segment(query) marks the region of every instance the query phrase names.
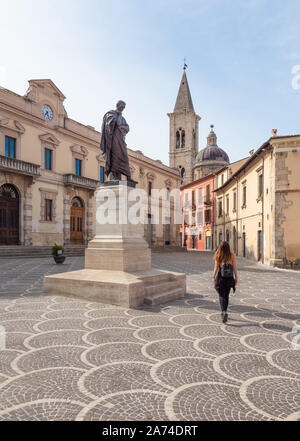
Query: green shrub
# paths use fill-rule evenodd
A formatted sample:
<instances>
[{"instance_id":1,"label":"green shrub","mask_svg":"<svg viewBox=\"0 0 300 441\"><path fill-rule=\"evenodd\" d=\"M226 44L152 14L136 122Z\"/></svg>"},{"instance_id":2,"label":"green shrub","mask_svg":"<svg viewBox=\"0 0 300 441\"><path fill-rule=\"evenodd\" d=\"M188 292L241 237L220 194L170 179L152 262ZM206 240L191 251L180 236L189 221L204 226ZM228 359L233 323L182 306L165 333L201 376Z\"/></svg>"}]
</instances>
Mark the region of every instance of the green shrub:
<instances>
[{"instance_id":1,"label":"green shrub","mask_svg":"<svg viewBox=\"0 0 300 441\"><path fill-rule=\"evenodd\" d=\"M57 245L55 242L55 244L52 248L51 254L53 255L51 256L55 256L62 255L64 253L64 249L61 245ZM58 254L59 249L60 250L62 251L62 254Z\"/></svg>"}]
</instances>

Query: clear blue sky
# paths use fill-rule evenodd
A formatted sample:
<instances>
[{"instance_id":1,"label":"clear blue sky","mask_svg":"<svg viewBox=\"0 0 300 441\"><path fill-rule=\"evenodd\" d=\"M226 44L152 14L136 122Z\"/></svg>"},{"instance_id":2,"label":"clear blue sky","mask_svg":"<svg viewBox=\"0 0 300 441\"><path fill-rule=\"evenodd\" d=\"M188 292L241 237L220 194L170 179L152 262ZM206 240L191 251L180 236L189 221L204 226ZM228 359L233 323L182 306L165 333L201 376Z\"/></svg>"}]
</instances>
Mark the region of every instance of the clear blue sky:
<instances>
[{"instance_id":1,"label":"clear blue sky","mask_svg":"<svg viewBox=\"0 0 300 441\"><path fill-rule=\"evenodd\" d=\"M131 128L127 138L128 147L142 150L144 154L168 164L169 132L169 120L166 114L173 110L181 76L184 56L188 65L187 75L196 112L201 116L199 149L204 148L210 124L215 124L219 146L226 150L232 162L247 156L250 149L257 148L270 136L272 128L277 128L280 135L300 133L300 90L292 89L292 67L300 64L300 2L296 0L182 0L53 0L49 1L31 0L0 0L0 34L1 48L0 69L7 71L5 87L23 95L27 88L27 79L51 78L67 98L65 104L69 117L100 130L103 113L113 107L118 99L126 100L127 106L124 114Z\"/></svg>"}]
</instances>

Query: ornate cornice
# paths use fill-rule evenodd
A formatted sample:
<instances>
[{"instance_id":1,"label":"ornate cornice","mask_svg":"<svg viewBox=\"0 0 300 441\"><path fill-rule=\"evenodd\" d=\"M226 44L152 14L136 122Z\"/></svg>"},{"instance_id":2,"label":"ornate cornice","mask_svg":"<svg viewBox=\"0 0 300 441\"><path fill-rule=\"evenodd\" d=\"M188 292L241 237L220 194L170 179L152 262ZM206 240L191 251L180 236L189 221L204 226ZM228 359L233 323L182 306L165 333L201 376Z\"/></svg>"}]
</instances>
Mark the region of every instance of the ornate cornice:
<instances>
[{"instance_id":1,"label":"ornate cornice","mask_svg":"<svg viewBox=\"0 0 300 441\"><path fill-rule=\"evenodd\" d=\"M18 120L14 120L7 118L2 118L4 119L0 119L0 127L3 127L14 131L22 134L25 132L25 128L23 126Z\"/></svg>"},{"instance_id":2,"label":"ornate cornice","mask_svg":"<svg viewBox=\"0 0 300 441\"><path fill-rule=\"evenodd\" d=\"M81 145L78 144L74 144L70 146L70 150L74 153L82 155L85 157L88 156L88 152L89 153L87 148Z\"/></svg>"},{"instance_id":3,"label":"ornate cornice","mask_svg":"<svg viewBox=\"0 0 300 441\"><path fill-rule=\"evenodd\" d=\"M39 135L40 140L46 143L52 144L56 146L57 146L61 143L60 142L54 135L50 133L46 133L46 134Z\"/></svg>"}]
</instances>

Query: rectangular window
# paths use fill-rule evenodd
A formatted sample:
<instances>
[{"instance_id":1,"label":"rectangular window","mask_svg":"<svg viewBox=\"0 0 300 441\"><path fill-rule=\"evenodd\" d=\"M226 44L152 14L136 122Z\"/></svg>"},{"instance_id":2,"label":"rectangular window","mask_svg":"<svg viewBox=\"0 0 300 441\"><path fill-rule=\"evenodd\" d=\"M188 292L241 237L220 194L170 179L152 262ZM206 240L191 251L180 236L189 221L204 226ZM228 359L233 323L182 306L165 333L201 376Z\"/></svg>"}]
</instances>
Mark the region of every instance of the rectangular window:
<instances>
[{"instance_id":1,"label":"rectangular window","mask_svg":"<svg viewBox=\"0 0 300 441\"><path fill-rule=\"evenodd\" d=\"M170 199L170 188L166 188L166 197L169 202Z\"/></svg>"},{"instance_id":2,"label":"rectangular window","mask_svg":"<svg viewBox=\"0 0 300 441\"><path fill-rule=\"evenodd\" d=\"M229 195L227 195L226 198L226 214L229 215Z\"/></svg>"},{"instance_id":3,"label":"rectangular window","mask_svg":"<svg viewBox=\"0 0 300 441\"><path fill-rule=\"evenodd\" d=\"M210 223L211 221L211 210L205 210L205 223Z\"/></svg>"},{"instance_id":4,"label":"rectangular window","mask_svg":"<svg viewBox=\"0 0 300 441\"><path fill-rule=\"evenodd\" d=\"M75 159L75 175L80 176L81 176L82 170L82 161L78 159Z\"/></svg>"},{"instance_id":5,"label":"rectangular window","mask_svg":"<svg viewBox=\"0 0 300 441\"><path fill-rule=\"evenodd\" d=\"M100 183L104 183L105 179L105 170L103 166L100 166Z\"/></svg>"},{"instance_id":6,"label":"rectangular window","mask_svg":"<svg viewBox=\"0 0 300 441\"><path fill-rule=\"evenodd\" d=\"M5 155L6 157L15 158L16 156L16 139L11 137L6 136L5 139Z\"/></svg>"},{"instance_id":7,"label":"rectangular window","mask_svg":"<svg viewBox=\"0 0 300 441\"><path fill-rule=\"evenodd\" d=\"M44 168L48 170L52 170L52 150L45 148L44 153Z\"/></svg>"},{"instance_id":8,"label":"rectangular window","mask_svg":"<svg viewBox=\"0 0 300 441\"><path fill-rule=\"evenodd\" d=\"M247 206L246 205L246 185L244 185L243 188L243 207Z\"/></svg>"},{"instance_id":9,"label":"rectangular window","mask_svg":"<svg viewBox=\"0 0 300 441\"><path fill-rule=\"evenodd\" d=\"M237 201L237 194L235 190L233 193L233 210L236 211Z\"/></svg>"},{"instance_id":10,"label":"rectangular window","mask_svg":"<svg viewBox=\"0 0 300 441\"><path fill-rule=\"evenodd\" d=\"M262 172L259 176L258 174L258 197L262 197L263 193L263 175Z\"/></svg>"},{"instance_id":11,"label":"rectangular window","mask_svg":"<svg viewBox=\"0 0 300 441\"><path fill-rule=\"evenodd\" d=\"M203 205L203 189L201 188L202 189L198 189L198 205Z\"/></svg>"},{"instance_id":12,"label":"rectangular window","mask_svg":"<svg viewBox=\"0 0 300 441\"><path fill-rule=\"evenodd\" d=\"M222 174L221 179L221 185L225 184L224 183L224 174Z\"/></svg>"},{"instance_id":13,"label":"rectangular window","mask_svg":"<svg viewBox=\"0 0 300 441\"><path fill-rule=\"evenodd\" d=\"M221 217L222 215L222 201L218 201L218 217Z\"/></svg>"},{"instance_id":14,"label":"rectangular window","mask_svg":"<svg viewBox=\"0 0 300 441\"><path fill-rule=\"evenodd\" d=\"M195 204L195 191L192 191L192 205L194 208Z\"/></svg>"},{"instance_id":15,"label":"rectangular window","mask_svg":"<svg viewBox=\"0 0 300 441\"><path fill-rule=\"evenodd\" d=\"M52 221L52 200L50 199L45 199L45 221Z\"/></svg>"},{"instance_id":16,"label":"rectangular window","mask_svg":"<svg viewBox=\"0 0 300 441\"><path fill-rule=\"evenodd\" d=\"M198 211L197 214L197 223L198 225L202 225L203 223L203 213L202 209Z\"/></svg>"},{"instance_id":17,"label":"rectangular window","mask_svg":"<svg viewBox=\"0 0 300 441\"><path fill-rule=\"evenodd\" d=\"M210 185L207 185L206 188L206 203L210 203Z\"/></svg>"}]
</instances>

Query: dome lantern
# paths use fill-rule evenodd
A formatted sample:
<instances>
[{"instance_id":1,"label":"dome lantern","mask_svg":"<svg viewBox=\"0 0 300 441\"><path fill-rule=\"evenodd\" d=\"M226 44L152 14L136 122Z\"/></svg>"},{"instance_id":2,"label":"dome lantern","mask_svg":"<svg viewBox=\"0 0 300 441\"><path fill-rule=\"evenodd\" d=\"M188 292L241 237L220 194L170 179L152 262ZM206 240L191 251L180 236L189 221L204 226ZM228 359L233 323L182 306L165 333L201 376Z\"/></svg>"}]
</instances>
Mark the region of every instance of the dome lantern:
<instances>
[{"instance_id":1,"label":"dome lantern","mask_svg":"<svg viewBox=\"0 0 300 441\"><path fill-rule=\"evenodd\" d=\"M194 168L194 174L196 178L202 177L218 170L226 165L228 165L230 161L228 156L226 152L220 148L217 144L217 137L214 131L214 125L209 126L211 129L207 137L207 146L198 153L195 159Z\"/></svg>"}]
</instances>

